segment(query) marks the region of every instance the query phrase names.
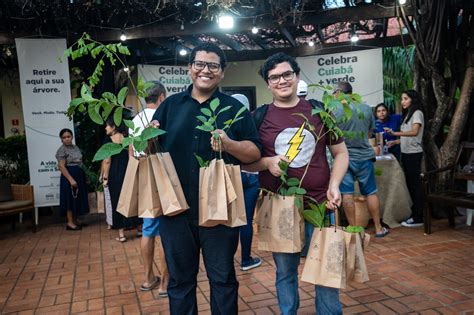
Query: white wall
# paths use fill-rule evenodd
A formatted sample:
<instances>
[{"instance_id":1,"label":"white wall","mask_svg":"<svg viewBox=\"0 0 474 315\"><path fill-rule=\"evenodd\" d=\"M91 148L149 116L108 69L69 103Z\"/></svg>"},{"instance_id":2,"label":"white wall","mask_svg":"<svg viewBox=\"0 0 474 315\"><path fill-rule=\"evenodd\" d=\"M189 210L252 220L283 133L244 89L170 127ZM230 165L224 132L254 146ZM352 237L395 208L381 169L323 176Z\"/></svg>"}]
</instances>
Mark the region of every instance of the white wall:
<instances>
[{"instance_id":1,"label":"white wall","mask_svg":"<svg viewBox=\"0 0 474 315\"><path fill-rule=\"evenodd\" d=\"M271 93L266 84L264 80L259 76L258 71L263 64L265 60L255 60L257 61L234 62L230 62L227 67L225 71L225 77L220 85L221 87L242 86L252 86L256 87L256 102L257 106L263 104L272 102L273 98Z\"/></svg>"},{"instance_id":2,"label":"white wall","mask_svg":"<svg viewBox=\"0 0 474 315\"><path fill-rule=\"evenodd\" d=\"M21 97L18 73L11 73L10 71L9 75L3 75L0 79L0 94L2 106L4 125L4 132L6 138L15 134L10 130L13 128L17 128L20 134L25 134L25 129L24 125L22 108ZM12 125L12 119L18 119L20 125L16 126Z\"/></svg>"}]
</instances>

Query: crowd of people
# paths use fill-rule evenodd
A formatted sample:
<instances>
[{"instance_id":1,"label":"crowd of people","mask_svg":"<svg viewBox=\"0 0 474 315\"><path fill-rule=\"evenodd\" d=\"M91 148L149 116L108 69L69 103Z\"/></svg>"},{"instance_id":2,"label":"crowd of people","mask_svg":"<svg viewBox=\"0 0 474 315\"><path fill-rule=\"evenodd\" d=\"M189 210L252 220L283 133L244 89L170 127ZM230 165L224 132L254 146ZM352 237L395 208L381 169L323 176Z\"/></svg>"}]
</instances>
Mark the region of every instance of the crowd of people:
<instances>
[{"instance_id":1,"label":"crowd of people","mask_svg":"<svg viewBox=\"0 0 474 315\"><path fill-rule=\"evenodd\" d=\"M341 119L338 125L344 132L356 132L365 136L356 138L334 137L331 132L317 140L309 131L299 138L298 150L292 150L293 141L305 122L298 113L305 115L316 130L325 130L325 126L318 115L311 115L313 108L311 100L306 100L308 86L300 78L300 67L294 58L283 53L278 53L266 59L259 73L271 92L273 98L257 124L248 110L227 130L214 130L219 136L224 162L241 165L247 225L237 228L220 225L213 227L198 226L199 166L193 156L197 154L206 160L212 158L216 149L215 137L196 128L201 108L210 106L210 101L217 98L229 108L229 113L218 118L218 125L222 125L227 116L233 117L243 106L249 108L249 101L242 95L229 96L219 91L227 63L224 52L215 44L203 44L194 48L190 56L188 68L192 83L186 91L166 97L166 91L161 83L155 81L146 99L147 107L134 118L133 123L142 129L149 124L167 131L159 138L160 148L171 155L190 209L180 214L151 219L125 218L115 210L128 159L143 155L132 148L104 161L101 170L101 181L109 190L113 214L111 227L118 230L117 241L125 242L124 228L137 228L137 235L142 235L141 246L146 278L139 289L147 291L158 287L160 296L168 296L171 314L198 314L196 293L199 262L202 255L210 285L210 301L212 314L238 314L238 285L234 265L234 260L240 237L241 249L240 269L245 272L262 264L260 258L251 256L253 230L252 221L260 188L275 192L280 184L281 160L289 164L288 173L290 177L304 178L301 185L310 197L319 202L327 201L327 208L332 209L342 204L349 224L355 225L353 193L355 180L359 182L361 194L367 197L368 209L373 219L376 237L385 237L390 231L381 225L379 203L373 165L379 149L371 135L382 132L387 151L401 161L413 203L412 216L401 224L408 227L419 226L422 222L422 204L420 178L424 121L418 94L412 90L402 93L402 115L389 115L387 105L378 104L374 113L368 105L351 102L347 104L354 115L348 120ZM60 134L62 145L56 154L61 172L61 209L67 216L67 230L80 230L82 225L75 218L88 210L84 175L80 167L82 158L79 148L72 143L72 131L65 129ZM273 252L276 269L276 289L281 314L296 314L299 307L298 282L298 268L302 254ZM317 314L343 314L338 289L316 286L315 302ZM107 142L122 143L126 129L109 119L106 123ZM343 92L352 100L352 86L347 82L338 82L333 91L336 98ZM153 269L154 245L158 243L159 269L156 275ZM306 225L306 240L311 238L312 226ZM336 118L342 117L343 110L334 112ZM332 162L328 163L326 150L330 151Z\"/></svg>"}]
</instances>

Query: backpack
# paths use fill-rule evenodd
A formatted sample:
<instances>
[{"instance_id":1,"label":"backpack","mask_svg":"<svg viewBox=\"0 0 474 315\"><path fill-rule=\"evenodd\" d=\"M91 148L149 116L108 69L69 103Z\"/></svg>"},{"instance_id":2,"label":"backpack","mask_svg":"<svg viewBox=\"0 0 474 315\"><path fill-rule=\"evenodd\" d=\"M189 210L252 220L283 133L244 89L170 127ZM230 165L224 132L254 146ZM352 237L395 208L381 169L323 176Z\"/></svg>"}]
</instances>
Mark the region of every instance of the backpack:
<instances>
[{"instance_id":1,"label":"backpack","mask_svg":"<svg viewBox=\"0 0 474 315\"><path fill-rule=\"evenodd\" d=\"M269 104L263 104L255 109L252 113L252 115L257 129L258 131L263 121L268 110ZM307 101L309 101L314 109L318 108L323 109L324 109L324 105L322 102L312 99L311 99Z\"/></svg>"}]
</instances>

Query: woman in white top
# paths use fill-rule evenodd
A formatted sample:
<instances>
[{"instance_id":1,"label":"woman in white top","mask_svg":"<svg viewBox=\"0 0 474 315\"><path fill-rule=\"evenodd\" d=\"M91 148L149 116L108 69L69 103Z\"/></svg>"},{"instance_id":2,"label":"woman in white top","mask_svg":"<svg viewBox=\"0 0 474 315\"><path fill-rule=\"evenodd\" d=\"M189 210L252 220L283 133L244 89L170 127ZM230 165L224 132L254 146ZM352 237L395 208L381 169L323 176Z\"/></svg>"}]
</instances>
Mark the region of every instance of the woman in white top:
<instances>
[{"instance_id":1,"label":"woman in white top","mask_svg":"<svg viewBox=\"0 0 474 315\"><path fill-rule=\"evenodd\" d=\"M423 226L423 205L421 181L420 175L423 152L422 142L424 126L424 116L421 107L419 94L413 90L408 90L402 93L401 104L403 109L402 114L402 124L399 133L390 129L386 131L395 136L400 137L399 141L401 145L401 160L408 189L413 203L412 208L412 216L402 223L402 226L411 227Z\"/></svg>"}]
</instances>

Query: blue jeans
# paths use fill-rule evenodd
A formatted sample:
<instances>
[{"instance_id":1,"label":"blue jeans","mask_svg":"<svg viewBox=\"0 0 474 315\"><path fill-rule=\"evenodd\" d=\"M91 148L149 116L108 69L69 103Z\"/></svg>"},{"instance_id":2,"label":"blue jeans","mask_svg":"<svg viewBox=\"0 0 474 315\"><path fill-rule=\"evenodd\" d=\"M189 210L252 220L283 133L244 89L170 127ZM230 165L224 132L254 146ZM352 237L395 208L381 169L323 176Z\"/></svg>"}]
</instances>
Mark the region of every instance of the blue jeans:
<instances>
[{"instance_id":1,"label":"blue jeans","mask_svg":"<svg viewBox=\"0 0 474 315\"><path fill-rule=\"evenodd\" d=\"M250 262L251 256L251 249L253 234L253 228L252 224L257 200L259 193L259 183L257 174L253 174L242 172L241 174L244 194L246 217L247 215L247 225L241 226L240 229L241 255L241 265Z\"/></svg>"},{"instance_id":2,"label":"blue jeans","mask_svg":"<svg viewBox=\"0 0 474 315\"><path fill-rule=\"evenodd\" d=\"M296 315L299 307L298 278L298 266L300 262L300 253L275 253L274 251L273 256L276 266L276 287L279 306L282 315ZM339 300L339 290L337 289L319 286L315 286L316 294L315 301L317 314L330 315L342 314L342 306Z\"/></svg>"},{"instance_id":3,"label":"blue jeans","mask_svg":"<svg viewBox=\"0 0 474 315\"><path fill-rule=\"evenodd\" d=\"M201 250L210 286L210 302L212 314L238 314L238 283L236 278L233 258L237 249L239 229L220 225L213 227L201 227L192 223L187 219L186 214L171 217L167 216L160 217L160 233L170 277L168 288L170 311L171 315L185 315L198 314L196 294L200 255Z\"/></svg>"}]
</instances>

